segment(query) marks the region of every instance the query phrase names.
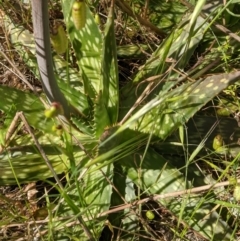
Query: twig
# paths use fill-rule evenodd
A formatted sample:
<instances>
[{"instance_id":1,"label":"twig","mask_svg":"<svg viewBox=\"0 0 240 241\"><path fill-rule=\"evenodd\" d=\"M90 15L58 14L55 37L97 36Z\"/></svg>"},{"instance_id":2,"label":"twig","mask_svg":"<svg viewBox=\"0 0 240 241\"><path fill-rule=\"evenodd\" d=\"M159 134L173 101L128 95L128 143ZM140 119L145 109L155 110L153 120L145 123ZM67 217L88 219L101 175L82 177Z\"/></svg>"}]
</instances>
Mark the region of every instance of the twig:
<instances>
[{"instance_id":1,"label":"twig","mask_svg":"<svg viewBox=\"0 0 240 241\"><path fill-rule=\"evenodd\" d=\"M63 186L58 177L52 166L47 157L41 146L38 141L34 134L32 133L31 128L28 123L23 113L21 112L20 111L20 116L28 130L34 141L39 151L46 163L48 167L51 171L55 179L59 186L62 190L64 193L64 189ZM87 236L88 236L89 240L94 241L94 239L90 231L86 225L85 226L83 219L79 215L78 220L80 224Z\"/></svg>"},{"instance_id":2,"label":"twig","mask_svg":"<svg viewBox=\"0 0 240 241\"><path fill-rule=\"evenodd\" d=\"M44 151L41 146L31 129L30 125L29 125L27 120L23 113L24 112L17 112L15 117L20 117L29 133L34 141L41 155L45 161L48 167L52 173L53 176L61 189L63 190L63 186L59 179L50 162Z\"/></svg>"},{"instance_id":3,"label":"twig","mask_svg":"<svg viewBox=\"0 0 240 241\"><path fill-rule=\"evenodd\" d=\"M0 52L0 53L8 62L17 73L17 76L20 77L20 78L34 93L35 94L38 96L38 94L34 86L29 83L29 82L24 75L20 72L16 66L8 57L1 49ZM15 74L12 70L9 69L9 71L13 72Z\"/></svg>"},{"instance_id":4,"label":"twig","mask_svg":"<svg viewBox=\"0 0 240 241\"><path fill-rule=\"evenodd\" d=\"M210 191L212 189L218 188L220 187L232 185L236 184L240 184L240 179L238 179L237 178L236 183L233 184L232 181L226 181L214 184L211 184L194 188L180 191L175 192L171 193L162 194L158 195L154 195L153 197L145 198L141 200L133 202L133 203L121 205L113 209L100 213L98 216L99 217L105 216L125 209L134 207L152 200L157 201L155 200L170 198L177 197L185 195L189 195L194 193L198 193L206 191Z\"/></svg>"},{"instance_id":5,"label":"twig","mask_svg":"<svg viewBox=\"0 0 240 241\"><path fill-rule=\"evenodd\" d=\"M114 213L121 211L125 209L132 208L137 206L148 202L149 201L156 201L162 199L177 197L207 191L221 187L232 185L240 184L240 179L237 179L235 183L231 181L226 181L214 184L211 184L198 187L190 189L180 191L169 193L157 195L139 200L129 204L124 204L104 212L100 213L97 217L98 218L109 215L109 214ZM20 223L3 226L6 227L23 226L27 224L29 225L36 224L41 224L48 223L50 219L44 219L46 220L33 221L27 222L29 223L20 224ZM71 216L67 217L58 218L53 221L67 220L71 218ZM71 223L66 224L68 227L74 225L78 224L78 221L74 221ZM86 221L90 221L90 219L83 219Z\"/></svg>"},{"instance_id":6,"label":"twig","mask_svg":"<svg viewBox=\"0 0 240 241\"><path fill-rule=\"evenodd\" d=\"M65 195L64 190L64 188L62 184L52 166L49 160L41 146L31 129L30 125L29 125L27 120L23 113L24 112L17 112L10 126L10 130L7 133L7 137L10 138L10 136L14 131L17 124L18 119L20 118L24 124L29 133L34 141L41 155L42 156L56 181L58 185ZM85 232L89 239L89 240L94 241L94 239L90 231L86 225L85 226L83 218L79 216L78 219L79 223Z\"/></svg>"},{"instance_id":7,"label":"twig","mask_svg":"<svg viewBox=\"0 0 240 241\"><path fill-rule=\"evenodd\" d=\"M8 145L10 141L10 139L15 131L17 126L17 123L19 116L16 114L11 123L5 136L4 141L4 145L2 145L4 146L0 145L0 154L3 151L6 146L8 146Z\"/></svg>"}]
</instances>

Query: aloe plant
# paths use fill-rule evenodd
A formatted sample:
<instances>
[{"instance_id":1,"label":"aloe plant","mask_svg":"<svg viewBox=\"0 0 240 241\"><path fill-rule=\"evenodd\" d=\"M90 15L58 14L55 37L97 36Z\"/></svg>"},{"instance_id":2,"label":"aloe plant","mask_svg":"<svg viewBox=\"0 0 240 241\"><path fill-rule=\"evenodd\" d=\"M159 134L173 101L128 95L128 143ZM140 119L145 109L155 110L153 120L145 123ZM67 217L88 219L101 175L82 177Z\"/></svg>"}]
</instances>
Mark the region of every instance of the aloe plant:
<instances>
[{"instance_id":1,"label":"aloe plant","mask_svg":"<svg viewBox=\"0 0 240 241\"><path fill-rule=\"evenodd\" d=\"M239 79L240 71L232 73L215 75L192 82L182 81L173 69L185 67L205 30L207 26L201 16L197 16L194 24L184 22L180 24L176 31L169 35L137 73L131 82L119 90L117 59L117 49L114 30L113 4L110 9L103 33L95 22L91 12L86 5L86 23L80 30L75 27L71 14L73 1L62 0L62 7L68 36L74 51L80 71L79 73L67 62L57 55L53 56L55 78L50 80L60 92L50 98L45 88L45 96L51 101L58 100L63 103L64 109L71 107L66 111L65 134L61 137L56 137L51 131L51 127L57 119L44 120L44 108L38 97L33 94L20 91L1 86L0 93L7 99L0 103L0 109L12 119L16 111L23 111L31 126L39 131L38 136L42 147L57 173L67 172L71 169L69 182L66 187L61 193L65 201L60 203L56 212L58 216L74 215L83 217L84 223L91 235L86 238L86 231L81 227L70 228L55 234L70 240L76 238L83 240L96 239L100 237L106 217L99 215L112 207L141 198L135 194L134 184L149 195L185 190L187 186L191 187L190 180L175 166L171 160L167 160L150 146L151 141L161 143L175 131L184 124L202 107L222 90ZM52 175L34 146L34 142L27 144L23 137L17 139L18 151L10 144L1 155L1 185L45 179ZM232 231L217 212L212 210L211 200L206 204L201 196L190 196L183 201L171 199L159 201L206 238L229 240ZM11 41L30 69L38 76L37 61L35 57L34 39L32 35L21 27L13 24L6 15L6 27L11 34ZM107 218L113 226L122 227L127 231L135 230L138 226L137 215L121 218L127 212L112 214ZM171 64L166 64L166 60L171 58L180 59L177 65ZM55 230L60 229L62 224L56 221ZM203 221L204 216L211 211L212 215ZM144 81L151 77L155 77L153 82ZM46 61L51 61L51 57L47 56ZM168 77L162 78L166 72ZM184 48L187 51L177 51ZM175 82L176 77L181 80ZM192 32L187 32L190 27Z\"/></svg>"}]
</instances>

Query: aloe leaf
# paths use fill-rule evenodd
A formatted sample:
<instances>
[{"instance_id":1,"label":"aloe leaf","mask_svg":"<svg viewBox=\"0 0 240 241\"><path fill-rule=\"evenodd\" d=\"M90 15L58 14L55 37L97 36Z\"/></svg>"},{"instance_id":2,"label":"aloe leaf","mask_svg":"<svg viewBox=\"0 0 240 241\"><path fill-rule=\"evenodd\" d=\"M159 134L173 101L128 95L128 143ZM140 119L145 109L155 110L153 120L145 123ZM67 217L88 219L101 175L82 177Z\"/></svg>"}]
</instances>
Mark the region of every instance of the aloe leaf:
<instances>
[{"instance_id":1,"label":"aloe leaf","mask_svg":"<svg viewBox=\"0 0 240 241\"><path fill-rule=\"evenodd\" d=\"M139 147L145 145L149 137L145 134L129 129L125 129L121 132L116 135L117 131L120 127L116 125L113 125L115 126L105 128L105 132L101 135L98 150L101 155L99 155L88 163L87 162L86 167L92 166L92 165L97 163L102 164L95 168L98 169L103 166L107 164L106 160L108 160L110 164L111 163L121 159L128 155L133 153L138 150Z\"/></svg>"},{"instance_id":2,"label":"aloe leaf","mask_svg":"<svg viewBox=\"0 0 240 241\"><path fill-rule=\"evenodd\" d=\"M162 74L170 66L167 62L167 58L168 58L173 48L174 48L176 37L180 34L181 30L179 31L174 32L168 36L168 37L158 48L152 55L152 57L148 59L146 63L140 69L136 75L133 80L133 83L138 83L142 81L143 81L149 77L153 77Z\"/></svg>"},{"instance_id":3,"label":"aloe leaf","mask_svg":"<svg viewBox=\"0 0 240 241\"><path fill-rule=\"evenodd\" d=\"M122 164L126 167L127 174L130 179L143 190L147 190L148 194L162 194L185 190L186 181L182 174L161 156L153 150L149 148L146 153L139 151L139 155L135 155L132 157L126 158ZM177 199L172 198L159 200L159 202L166 206L174 213L178 216L181 215L181 218L189 225L202 235L208 239L214 236L213 240L230 240L232 233L232 231L226 223L222 221L221 217L217 212L212 210L211 200L207 201L208 199L205 197L189 195L190 196ZM188 185L191 186L191 185L188 181ZM134 158L134 161L131 160Z\"/></svg>"},{"instance_id":4,"label":"aloe leaf","mask_svg":"<svg viewBox=\"0 0 240 241\"><path fill-rule=\"evenodd\" d=\"M83 180L86 186L84 186L84 192L83 194L84 200L89 207L89 210L87 210L89 217L93 218L94 219L90 221L90 225L95 229L95 233L97 231L98 238L102 230L105 219L106 221L106 216L99 219L96 219L97 215L100 213L105 211L109 209L110 205L111 196L112 192L112 188L109 182L110 181L112 181L113 175L113 165L109 165L105 167L98 171L91 172L92 167L90 169L86 176L84 176ZM86 205L83 209L84 211L85 209ZM96 230L97 228L98 226L98 230Z\"/></svg>"},{"instance_id":5,"label":"aloe leaf","mask_svg":"<svg viewBox=\"0 0 240 241\"><path fill-rule=\"evenodd\" d=\"M104 40L103 44L102 65L102 73L99 77L100 85L100 89L97 97L95 106L94 110L95 128L96 137L98 138L103 132L106 127L116 123L118 115L118 73L116 53L116 47L114 29L114 25L113 18L112 14L113 8L111 8L109 14L107 22L105 28Z\"/></svg>"},{"instance_id":6,"label":"aloe leaf","mask_svg":"<svg viewBox=\"0 0 240 241\"><path fill-rule=\"evenodd\" d=\"M131 131L126 131L126 133L120 137L120 136L114 140L112 140L110 145L103 146L99 147L98 156L99 158L104 160L102 164L95 167L94 168L90 161L90 165L93 172L101 166L109 165L113 165L113 177L112 184L114 187L111 197L111 207L115 207L124 203L124 201L129 202L136 198L134 186L132 180L127 177L126 174L121 165L121 160L124 160L124 155L128 155L129 151L125 152L124 147L130 143L126 144L126 140L131 139ZM114 239L121 236L122 237L127 238L129 232L136 230L139 221L137 215L130 214L128 209L122 211L114 213L108 215L109 226L122 227L127 232L124 232L120 235L118 231L113 228L109 227L108 229L103 231L104 239ZM100 138L100 141L104 141L110 135L115 132L118 126L107 128ZM132 151L134 149L134 145L138 145L135 141L130 147ZM123 145L119 146L120 142ZM105 156L107 152L108 157ZM105 160L111 160L109 162ZM120 154L120 156L117 155ZM118 160L118 162L115 161Z\"/></svg>"},{"instance_id":7,"label":"aloe leaf","mask_svg":"<svg viewBox=\"0 0 240 241\"><path fill-rule=\"evenodd\" d=\"M93 131L95 130L94 126L93 126L88 122L80 118L76 117L71 117L71 120L72 122L77 128L79 130L83 133L90 136L94 136L95 132Z\"/></svg>"},{"instance_id":8,"label":"aloe leaf","mask_svg":"<svg viewBox=\"0 0 240 241\"><path fill-rule=\"evenodd\" d=\"M12 153L4 152L0 155L1 162L0 160L1 167L0 174L1 172L0 181L0 185L14 185L17 183L23 183L40 180L44 180L48 178L53 176L51 171L49 169L42 157L37 154L25 153L21 151L16 151ZM48 155L48 158L55 172L58 174L68 170L69 166L67 156L63 155Z\"/></svg>"},{"instance_id":9,"label":"aloe leaf","mask_svg":"<svg viewBox=\"0 0 240 241\"><path fill-rule=\"evenodd\" d=\"M109 13L105 27L105 30L103 43L102 66L102 74L100 79L101 87L103 95L103 100L104 104L107 108L111 124L116 123L118 118L118 103L119 99L118 86L118 74L117 55L115 35L114 26L113 6L109 9Z\"/></svg>"},{"instance_id":10,"label":"aloe leaf","mask_svg":"<svg viewBox=\"0 0 240 241\"><path fill-rule=\"evenodd\" d=\"M147 104L135 114L122 126L120 128L118 132L122 131L125 127L130 127L146 133L150 133L164 139L168 136L181 125L190 119L196 112L216 95L221 91L239 79L240 75L240 71L238 71L228 74L224 74L208 77L202 81L198 81L192 84L184 84L171 92L168 96L166 95L165 97L159 96L155 98Z\"/></svg>"},{"instance_id":11,"label":"aloe leaf","mask_svg":"<svg viewBox=\"0 0 240 241\"><path fill-rule=\"evenodd\" d=\"M186 187L191 187L191 180L187 182L182 173L176 168L170 164L172 162L167 160L151 149L150 148L145 152L140 150L136 150L132 145L130 149L135 149L134 154L131 155L129 151L126 154L123 149L127 147L120 146L118 142L123 142L130 138L127 132L121 136L116 136L109 142L103 143L100 148L100 153L103 153L102 161L106 161L106 159L111 158L109 155L114 155L115 159L118 159L120 164L124 167L129 179L133 181L141 190L146 190L148 194L160 194L169 193L186 189ZM224 221L222 221L221 217L216 211L212 212L214 199L206 197L188 195L190 196L182 199L163 199L159 201L167 207L186 223L192 227L198 232L207 238L213 237L213 226L216 230L215 239L212 240L218 240L222 234L225 240L229 240L232 231ZM108 135L114 134L117 129L117 127L112 129L112 133ZM120 148L121 152L125 154L119 156L119 150L115 148ZM104 134L105 139L109 137ZM106 157L106 152L110 154ZM90 166L94 164L94 160L91 164ZM113 153L109 153L110 149ZM98 169L94 168L93 171Z\"/></svg>"},{"instance_id":12,"label":"aloe leaf","mask_svg":"<svg viewBox=\"0 0 240 241\"><path fill-rule=\"evenodd\" d=\"M125 86L122 90L123 100L121 106L120 118L123 118L126 113L126 110L129 110L137 100L137 99L149 84L149 82L145 83L148 78L155 77L155 80L152 80L152 83L156 83L154 90L149 95L148 99L152 98L154 95L159 94L163 96L169 91L177 84L176 81L171 81L171 79L177 79L180 75L171 70L172 66L177 69L179 68L181 69L185 68L194 51L198 45L202 40L205 29L206 30L207 26L204 19L199 15L196 20L196 24L191 23L192 25L190 25L191 15L187 15L185 19L181 22L176 30L171 33L167 39L163 41L163 42L153 54L151 58L142 66L132 81L135 85L131 83ZM204 7L204 12L209 13L209 8L211 12L216 7L212 8L211 4L209 4ZM161 75L165 73L167 71L165 79L169 80L161 82ZM190 35L189 30L192 26L192 31ZM142 81L141 85L138 84ZM135 90L137 85L137 91Z\"/></svg>"},{"instance_id":13,"label":"aloe leaf","mask_svg":"<svg viewBox=\"0 0 240 241\"><path fill-rule=\"evenodd\" d=\"M146 57L146 54L143 52L150 52L151 49L150 48L148 45L142 44L137 45L131 44L127 44L129 45L125 45L117 46L117 57L121 59L135 59L133 58L140 59ZM154 46L151 46L153 49L156 49L156 47L154 48Z\"/></svg>"},{"instance_id":14,"label":"aloe leaf","mask_svg":"<svg viewBox=\"0 0 240 241\"><path fill-rule=\"evenodd\" d=\"M220 134L223 138L225 144L228 150L232 157L237 157L240 151L240 147L238 141L238 137L240 136L240 132L238 124L236 120L232 118L225 117L211 116L206 116L196 115L186 123L185 141L182 145L179 138L175 133L167 138L163 143L156 144L157 148L163 153L167 154L172 153L180 154L183 153L183 149L188 150L189 153L193 153L205 137L209 134L208 138L204 142L204 147L199 153L200 156L204 155L209 154L213 152L213 143L214 137ZM217 126L214 128L212 127Z\"/></svg>"},{"instance_id":15,"label":"aloe leaf","mask_svg":"<svg viewBox=\"0 0 240 241\"><path fill-rule=\"evenodd\" d=\"M62 0L62 5L64 17L69 35L78 63L84 83L85 93L94 99L96 93L99 93L101 86L99 79L101 73L102 45L102 35L87 5L86 6L86 21L85 25L81 30L77 30L74 25L71 16L73 0L72 1Z\"/></svg>"},{"instance_id":16,"label":"aloe leaf","mask_svg":"<svg viewBox=\"0 0 240 241\"><path fill-rule=\"evenodd\" d=\"M104 102L104 98L102 92L103 91L100 91L98 96L96 100L94 111L95 129L95 134L96 138L99 138L102 133L104 132L104 130L106 127L111 125L111 120L110 122L109 114L107 110L107 108Z\"/></svg>"},{"instance_id":17,"label":"aloe leaf","mask_svg":"<svg viewBox=\"0 0 240 241\"><path fill-rule=\"evenodd\" d=\"M191 15L187 15L184 20L180 23L178 28L169 35L168 37L158 48L152 55L152 56L141 69L136 76L132 82L139 82L151 76L155 76L165 72L169 65L164 62L168 59L171 60L178 60L174 68L184 68L186 64L189 60L191 58L192 54L202 39L203 37L203 31L206 29L205 20L199 15L196 21L197 24L190 23L189 21L192 17ZM189 29L193 26L192 34L190 34ZM210 6L208 4L205 11L207 11Z\"/></svg>"},{"instance_id":18,"label":"aloe leaf","mask_svg":"<svg viewBox=\"0 0 240 241\"><path fill-rule=\"evenodd\" d=\"M166 64L166 59L169 53L171 47L174 40L174 34L171 34L163 43L152 55L152 56L141 69L137 73L133 80L133 83L126 84L121 90L121 101L119 117L120 119L124 118L126 114L134 105L137 101L137 97L139 97L142 92L147 88L147 86L152 84L155 82L146 82L147 78L156 77L156 81L159 81L158 86L149 95L147 99L148 101L152 97L159 93L159 89L162 89L164 85L160 81L161 75L170 64ZM168 89L172 87L176 83L170 83ZM136 85L142 81L142 83L138 86Z\"/></svg>"},{"instance_id":19,"label":"aloe leaf","mask_svg":"<svg viewBox=\"0 0 240 241\"><path fill-rule=\"evenodd\" d=\"M170 54L174 48L176 39L181 33L182 29L181 29L173 33L165 40L163 42L147 61L144 66L141 67L134 78L132 83L126 84L121 91L121 104L120 109L119 118L123 118L126 114L129 109L137 102L137 99L148 86L152 86L149 91L147 100L151 99L161 91L162 96L176 84L176 82L164 82L166 81L161 82L162 74L169 68L170 70L173 63L168 64L168 58ZM147 79L156 78L151 81ZM140 81L142 83L139 85Z\"/></svg>"},{"instance_id":20,"label":"aloe leaf","mask_svg":"<svg viewBox=\"0 0 240 241\"><path fill-rule=\"evenodd\" d=\"M96 240L98 240L101 234L105 221L107 218L106 216L98 217L99 213L109 210L111 200L112 188L108 181L112 181L113 175L113 165L108 165L100 170L92 172L92 167L87 171L82 179L78 181L74 178L69 182L73 182L70 186L69 190L67 189L68 194L78 210L76 214L73 210L67 200L61 204L57 213L57 217L62 216L77 215L75 216L81 215L84 220L86 220L85 223L93 235ZM70 228L63 231L60 236L65 235L72 235L77 236L78 239L83 240L89 240L83 230L78 226L74 226L73 229ZM61 223L55 223L55 231Z\"/></svg>"},{"instance_id":21,"label":"aloe leaf","mask_svg":"<svg viewBox=\"0 0 240 241\"><path fill-rule=\"evenodd\" d=\"M84 93L83 87L83 83L81 81L81 76L72 68L71 68L67 62L57 55L53 55L54 64L54 68L55 74L57 78L59 87L71 105L75 107L82 115L82 116L86 116L89 112L89 107L87 97ZM37 66L38 66L36 61L35 52L35 45L33 35L29 31L24 29L23 27L14 25L11 21L11 19L5 16L6 21L5 22L5 26L10 33L11 37L11 41L14 46L25 62L28 67L32 70L36 77L39 77L39 72Z\"/></svg>"},{"instance_id":22,"label":"aloe leaf","mask_svg":"<svg viewBox=\"0 0 240 241\"><path fill-rule=\"evenodd\" d=\"M191 57L196 49L203 38L205 33L208 29L210 25L208 24L206 19L211 18L211 14L220 6L216 2L212 3L208 3L204 0L202 1L198 1L196 5L192 14L187 14L179 25L179 30L176 31L181 33L176 37L169 53L168 58L172 58L178 60L175 66L175 68L183 69L188 64ZM200 11L205 14L206 18L204 18L200 15Z\"/></svg>"},{"instance_id":23,"label":"aloe leaf","mask_svg":"<svg viewBox=\"0 0 240 241\"><path fill-rule=\"evenodd\" d=\"M0 185L13 185L17 183L23 183L40 180L44 180L48 178L53 176L52 172L51 172L42 156L40 154L34 142L29 137L22 136L12 140L17 144L7 146L5 150L0 153L0 163L1 167L0 174ZM60 137L56 137L51 134L47 134L43 135L42 132L36 135L43 151L46 155L55 172L58 174L69 171L70 165L70 160L72 157L72 152L74 153L74 157L77 165L85 156L85 154L81 148L77 146L72 146L72 151L70 154L64 147L63 143ZM28 141L27 145L25 143Z\"/></svg>"},{"instance_id":24,"label":"aloe leaf","mask_svg":"<svg viewBox=\"0 0 240 241\"><path fill-rule=\"evenodd\" d=\"M3 101L0 102L0 110L4 111L8 116L8 118L9 118L13 119L17 111L18 112L23 111L25 116L27 119L30 125L40 130L48 132L50 131L52 126L55 123L51 120L46 121L45 118L44 113L44 109L45 109L43 105L40 101L38 97L31 93L25 92L5 86L0 86L0 94Z\"/></svg>"},{"instance_id":25,"label":"aloe leaf","mask_svg":"<svg viewBox=\"0 0 240 241\"><path fill-rule=\"evenodd\" d=\"M139 223L138 216L134 212L130 212L130 208L116 212L108 214L108 220L111 226L112 226L112 230L108 229L103 231L104 240L105 239L111 240L109 239L115 240L118 236L118 240L121 236L125 240L133 235L128 232L135 232L138 228ZM136 198L134 184L131 179L128 178L121 165L120 166L121 161L114 164L114 172L113 183L114 187L113 192L111 198L111 207L113 208L123 204L126 202L130 202L137 199ZM113 228L116 227L121 227L122 231L120 234L118 229Z\"/></svg>"},{"instance_id":26,"label":"aloe leaf","mask_svg":"<svg viewBox=\"0 0 240 241\"><path fill-rule=\"evenodd\" d=\"M75 69L71 68L67 62L60 57L56 55L53 57L55 66L54 64L55 71L57 78L58 83L61 90L64 94L71 105L75 107L80 113L82 117L86 117L90 112L90 107L88 101L88 99L84 92L83 82L80 75Z\"/></svg>"},{"instance_id":27,"label":"aloe leaf","mask_svg":"<svg viewBox=\"0 0 240 241\"><path fill-rule=\"evenodd\" d=\"M139 220L136 214L130 212L130 209L124 209L123 215L121 217L121 225L122 229L128 231L125 233L124 231L121 236L126 240L126 237L127 239L129 235L131 241L132 235L126 233L130 232L135 233L136 233L136 229L137 231L139 227ZM130 178L126 176L125 181L126 185L125 192L125 199L128 203L133 200L136 200L137 197L136 197L134 184Z\"/></svg>"},{"instance_id":28,"label":"aloe leaf","mask_svg":"<svg viewBox=\"0 0 240 241\"><path fill-rule=\"evenodd\" d=\"M179 36L175 41L171 52L170 53L169 57L173 57L175 59L179 60L176 65L176 67L180 68L184 68L189 61L190 58L200 42L203 38L204 32L206 30L207 26L206 21L200 14L200 13L203 7L203 12L208 12L209 8L213 11L212 6L207 5L206 4L204 8L203 5L204 5L206 1L204 0L197 2L197 3L194 10L192 14L185 19L183 21L181 24L184 25L182 33Z\"/></svg>"}]
</instances>

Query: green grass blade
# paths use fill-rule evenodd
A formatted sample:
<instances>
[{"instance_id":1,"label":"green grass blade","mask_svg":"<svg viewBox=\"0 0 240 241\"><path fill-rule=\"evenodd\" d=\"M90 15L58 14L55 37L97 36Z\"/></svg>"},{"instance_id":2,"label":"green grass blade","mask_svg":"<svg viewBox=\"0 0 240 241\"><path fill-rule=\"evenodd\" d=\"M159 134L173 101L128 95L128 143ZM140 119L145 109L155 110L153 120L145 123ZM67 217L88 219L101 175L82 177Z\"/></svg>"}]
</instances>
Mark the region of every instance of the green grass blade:
<instances>
[{"instance_id":1,"label":"green grass blade","mask_svg":"<svg viewBox=\"0 0 240 241\"><path fill-rule=\"evenodd\" d=\"M115 35L114 26L114 14L113 12L115 8L111 7L109 13L107 21L105 28L103 48L102 61L102 74L100 79L101 83L101 87L103 92L103 100L104 104L107 108L108 113L111 124L116 123L118 118L118 104L119 100L118 81L118 72L117 55Z\"/></svg>"},{"instance_id":2,"label":"green grass blade","mask_svg":"<svg viewBox=\"0 0 240 241\"><path fill-rule=\"evenodd\" d=\"M74 219L77 219L77 216L81 215L84 220L86 225L93 235L96 240L98 240L101 234L105 221L108 218L105 216L98 218L99 213L109 210L112 192L112 188L108 181L112 181L113 175L113 166L109 165L97 171L91 172L91 167L85 174L83 178L79 180L75 180L74 174L72 180L70 180L70 184L66 191L71 199L71 202L67 199L63 202L59 208L57 215L59 216L74 215ZM80 240L87 240L86 235L83 231L80 226L75 226L66 230L62 233L75 236ZM76 214L76 208L72 207L73 205L78 208L78 212Z\"/></svg>"}]
</instances>

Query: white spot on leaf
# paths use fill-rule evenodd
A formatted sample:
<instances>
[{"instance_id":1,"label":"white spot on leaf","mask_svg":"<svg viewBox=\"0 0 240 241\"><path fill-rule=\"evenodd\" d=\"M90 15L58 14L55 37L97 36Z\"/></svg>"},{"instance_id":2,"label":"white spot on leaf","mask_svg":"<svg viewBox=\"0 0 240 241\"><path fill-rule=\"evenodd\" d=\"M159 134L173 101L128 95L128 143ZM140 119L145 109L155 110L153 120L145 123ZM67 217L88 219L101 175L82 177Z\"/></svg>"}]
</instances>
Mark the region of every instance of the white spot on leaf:
<instances>
[{"instance_id":1,"label":"white spot on leaf","mask_svg":"<svg viewBox=\"0 0 240 241\"><path fill-rule=\"evenodd\" d=\"M201 99L205 98L207 96L204 94L202 94L198 97Z\"/></svg>"},{"instance_id":2,"label":"white spot on leaf","mask_svg":"<svg viewBox=\"0 0 240 241\"><path fill-rule=\"evenodd\" d=\"M209 83L209 84L205 86L208 88L209 88L213 86L213 83Z\"/></svg>"}]
</instances>

